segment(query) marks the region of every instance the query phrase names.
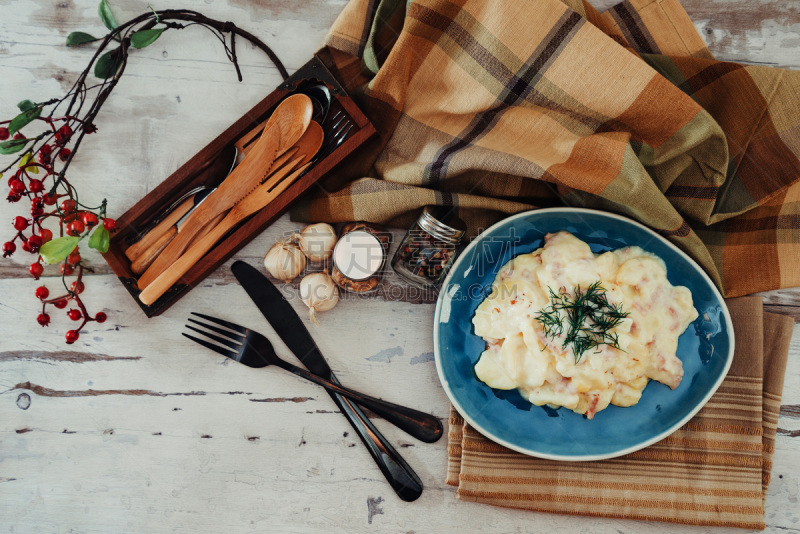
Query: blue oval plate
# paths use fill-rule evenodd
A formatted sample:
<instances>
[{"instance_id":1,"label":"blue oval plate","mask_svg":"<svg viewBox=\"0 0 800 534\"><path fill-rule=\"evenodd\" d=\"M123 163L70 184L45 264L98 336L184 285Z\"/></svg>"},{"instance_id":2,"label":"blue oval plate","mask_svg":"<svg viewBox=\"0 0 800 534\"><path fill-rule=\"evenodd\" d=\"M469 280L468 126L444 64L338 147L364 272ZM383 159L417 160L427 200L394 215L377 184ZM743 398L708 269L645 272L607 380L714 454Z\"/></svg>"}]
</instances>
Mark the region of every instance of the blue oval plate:
<instances>
[{"instance_id":1,"label":"blue oval plate","mask_svg":"<svg viewBox=\"0 0 800 534\"><path fill-rule=\"evenodd\" d=\"M732 363L734 340L730 317L722 297L706 273L682 251L643 225L618 215L598 211L572 208L556 208L531 211L512 216L492 226L469 244L454 264L439 294L434 317L434 354L439 378L451 402L468 423L485 436L511 449L530 455L555 460L578 461L596 460L624 455L659 441L678 429L700 410L721 384ZM690 288L699 317L679 338L677 355L683 362L684 376L678 388L673 390L653 380L646 387L639 403L629 408L610 406L590 420L569 410L533 406L515 391L492 390L477 378L473 368L485 346L483 339L476 335L471 321L477 306L489 293L497 272L512 257L543 247L544 234L565 230L588 243L595 254L635 244L665 260L670 283Z\"/></svg>"}]
</instances>

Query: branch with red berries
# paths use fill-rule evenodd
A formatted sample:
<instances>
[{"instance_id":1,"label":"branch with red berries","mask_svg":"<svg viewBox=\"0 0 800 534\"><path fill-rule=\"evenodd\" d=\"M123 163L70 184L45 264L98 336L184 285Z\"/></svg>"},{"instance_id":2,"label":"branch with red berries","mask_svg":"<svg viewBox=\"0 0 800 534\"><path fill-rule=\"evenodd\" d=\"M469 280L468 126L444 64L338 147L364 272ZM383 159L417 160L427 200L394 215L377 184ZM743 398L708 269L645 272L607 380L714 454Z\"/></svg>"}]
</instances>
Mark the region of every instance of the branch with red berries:
<instances>
[{"instance_id":1,"label":"branch with red berries","mask_svg":"<svg viewBox=\"0 0 800 534\"><path fill-rule=\"evenodd\" d=\"M83 275L89 268L83 264L79 248L86 239L86 246L103 253L108 250L111 232L115 231L116 221L106 215L107 200L103 199L97 206L83 202L67 178L66 172L85 136L96 133L95 118L124 73L131 48L143 48L155 42L165 31L199 26L211 31L221 42L241 81L241 75L236 53L236 36L244 38L266 53L285 79L289 75L270 48L254 36L231 23L214 20L191 10L165 10L146 13L123 24L118 24L106 0L101 0L97 13L110 32L100 39L83 32L72 32L67 39L67 46L80 46L99 41L93 57L72 88L65 96L38 103L23 99L18 105L20 113L10 120L0 121L0 155L17 155L9 165L0 170L0 179L9 172L7 201L18 204L24 199L30 202L30 214L17 215L12 222L15 233L11 239L3 244L3 257L9 257L17 251L17 244L24 251L36 256L28 271L37 281L44 272L43 263L61 265L64 294L51 298L48 287L39 286L34 293L43 305L37 320L42 326L49 326L48 305L62 310L71 303L75 306L67 311L68 318L81 324L65 334L68 345L78 340L80 330L90 321L101 323L107 319L105 312L90 314L80 296L84 289ZM91 74L100 81L89 82Z\"/></svg>"},{"instance_id":2,"label":"branch with red berries","mask_svg":"<svg viewBox=\"0 0 800 534\"><path fill-rule=\"evenodd\" d=\"M37 281L44 271L43 263L61 263L62 280L65 290L64 294L48 300L50 290L44 286L37 288L34 295L42 301L42 311L36 319L40 325L47 326L51 321L46 307L66 308L71 301L76 307L66 312L69 318L82 323L66 333L66 343L74 343L78 338L80 330L90 321L101 323L107 318L104 312L90 315L80 295L84 288L83 273L86 268L82 263L79 242L88 235L88 246L104 253L108 248L110 234L116 227L115 220L106 216L106 199L97 206L87 206L79 201L78 193L65 177L64 171L72 157L76 129L81 137L97 130L86 118L71 114L55 116L54 109L61 101L36 104L29 101L19 103L21 113L13 119L0 123L0 154L23 153L0 173L0 177L10 171L8 201L19 204L23 199L30 200L30 216L17 215L12 222L15 233L11 239L3 244L3 256L8 257L16 252L18 242L21 249L37 257L29 267L30 273ZM30 138L22 134L23 127L27 132L40 125L43 131ZM68 279L77 272L76 279L70 283ZM49 107L48 114L42 114Z\"/></svg>"}]
</instances>

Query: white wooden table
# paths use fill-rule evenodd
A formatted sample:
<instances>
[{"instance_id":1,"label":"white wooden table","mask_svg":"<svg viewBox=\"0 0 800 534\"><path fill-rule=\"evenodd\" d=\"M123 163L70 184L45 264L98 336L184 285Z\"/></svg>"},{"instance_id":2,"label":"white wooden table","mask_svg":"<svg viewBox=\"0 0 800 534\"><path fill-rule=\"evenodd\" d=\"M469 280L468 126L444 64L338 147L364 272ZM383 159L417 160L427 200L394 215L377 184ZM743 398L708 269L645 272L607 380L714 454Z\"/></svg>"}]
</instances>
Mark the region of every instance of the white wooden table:
<instances>
[{"instance_id":1,"label":"white wooden table","mask_svg":"<svg viewBox=\"0 0 800 534\"><path fill-rule=\"evenodd\" d=\"M224 266L158 319L146 319L98 255L84 254L97 271L87 280L86 301L91 309L108 313L107 323L91 325L74 346L64 345L63 334L73 325L59 312L47 330L35 323L40 308L32 293L39 284L27 276L28 255L19 253L0 263L0 532L361 532L536 531L559 532L687 532L693 529L672 525L534 514L460 502L445 483L446 441L424 446L379 419L376 423L422 478L426 489L418 502L404 503L395 496L344 418L321 389L278 371L253 372L192 344L178 335L190 310L210 312L269 333L269 327ZM70 172L85 198L108 198L110 213L121 214L281 81L277 72L259 52L239 45L245 81L239 84L218 43L199 28L168 33L151 48L133 53L127 73L97 121L102 135L87 140ZM344 301L311 332L343 383L446 417L449 405L436 377L431 341L432 304L370 298ZM0 0L0 116L11 116L22 98L40 101L63 94L89 60L89 51L62 47L66 33L77 29L103 35L94 0ZM800 68L800 2L686 0L686 8L718 58ZM291 73L310 57L346 1L283 2L267 0L155 0L155 8L191 7L215 18L233 21L272 44ZM766 521L771 532L800 532L800 327L795 332L786 379L772 482L766 504ZM236 256L257 265L268 248L281 235L299 227L283 217ZM800 289L765 294L770 310L800 316ZM112 6L121 21L147 10L147 1L117 2ZM0 236L11 235L10 219L20 208L1 201ZM50 270L43 280L54 289L59 282Z\"/></svg>"}]
</instances>

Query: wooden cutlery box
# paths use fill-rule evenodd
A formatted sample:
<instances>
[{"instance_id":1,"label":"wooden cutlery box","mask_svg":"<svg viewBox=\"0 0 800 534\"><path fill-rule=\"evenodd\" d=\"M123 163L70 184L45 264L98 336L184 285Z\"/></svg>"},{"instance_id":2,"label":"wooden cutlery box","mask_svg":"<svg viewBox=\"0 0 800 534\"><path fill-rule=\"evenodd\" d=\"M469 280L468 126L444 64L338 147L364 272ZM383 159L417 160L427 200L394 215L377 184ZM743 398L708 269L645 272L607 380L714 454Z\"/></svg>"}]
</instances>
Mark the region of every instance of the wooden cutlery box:
<instances>
[{"instance_id":1,"label":"wooden cutlery box","mask_svg":"<svg viewBox=\"0 0 800 534\"><path fill-rule=\"evenodd\" d=\"M167 309L285 212L297 200L346 157L375 133L375 129L334 77L318 58L314 57L277 88L138 202L117 220L117 231L113 234L109 249L103 256L114 272L148 317L158 315ZM138 297L137 277L131 269L131 262L124 252L147 227L153 218L162 213L178 199L207 179L204 173L222 152L250 132L269 117L275 107L287 96L307 87L324 84L331 93L332 100L327 116L328 121L338 112L345 114L353 125L344 142L319 161L275 199L224 237L168 291L150 306L143 304Z\"/></svg>"}]
</instances>

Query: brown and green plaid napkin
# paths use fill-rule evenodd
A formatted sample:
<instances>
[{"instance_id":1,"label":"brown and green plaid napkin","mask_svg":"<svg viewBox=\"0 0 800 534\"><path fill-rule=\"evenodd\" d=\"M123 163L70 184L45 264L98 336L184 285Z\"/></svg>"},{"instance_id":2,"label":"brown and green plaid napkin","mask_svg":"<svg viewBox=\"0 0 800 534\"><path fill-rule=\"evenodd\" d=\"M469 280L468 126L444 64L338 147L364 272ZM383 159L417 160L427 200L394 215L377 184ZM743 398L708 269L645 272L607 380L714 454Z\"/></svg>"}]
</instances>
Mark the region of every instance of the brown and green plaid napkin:
<instances>
[{"instance_id":1,"label":"brown and green plaid napkin","mask_svg":"<svg viewBox=\"0 0 800 534\"><path fill-rule=\"evenodd\" d=\"M458 487L457 494L460 499L507 507L555 513L756 529L764 529L764 500L770 476L785 368L794 323L792 318L763 312L759 297L742 297L727 301L736 332L736 348L731 370L715 395L693 419L670 436L652 446L619 458L593 462L559 462L535 458L512 451L488 440L467 424L453 408L450 415L447 483Z\"/></svg>"},{"instance_id":2,"label":"brown and green plaid napkin","mask_svg":"<svg viewBox=\"0 0 800 534\"><path fill-rule=\"evenodd\" d=\"M657 230L690 254L708 272L728 297L800 284L800 166L800 72L714 60L677 0L629 0L602 14L581 0L414 0L350 0L332 29L320 56L353 95L378 130L379 136L347 161L347 165L323 184L325 189L293 212L296 218L330 222L364 220L402 226L410 223L424 204L454 205L473 234L513 212L556 205L592 207L627 215Z\"/></svg>"}]
</instances>

